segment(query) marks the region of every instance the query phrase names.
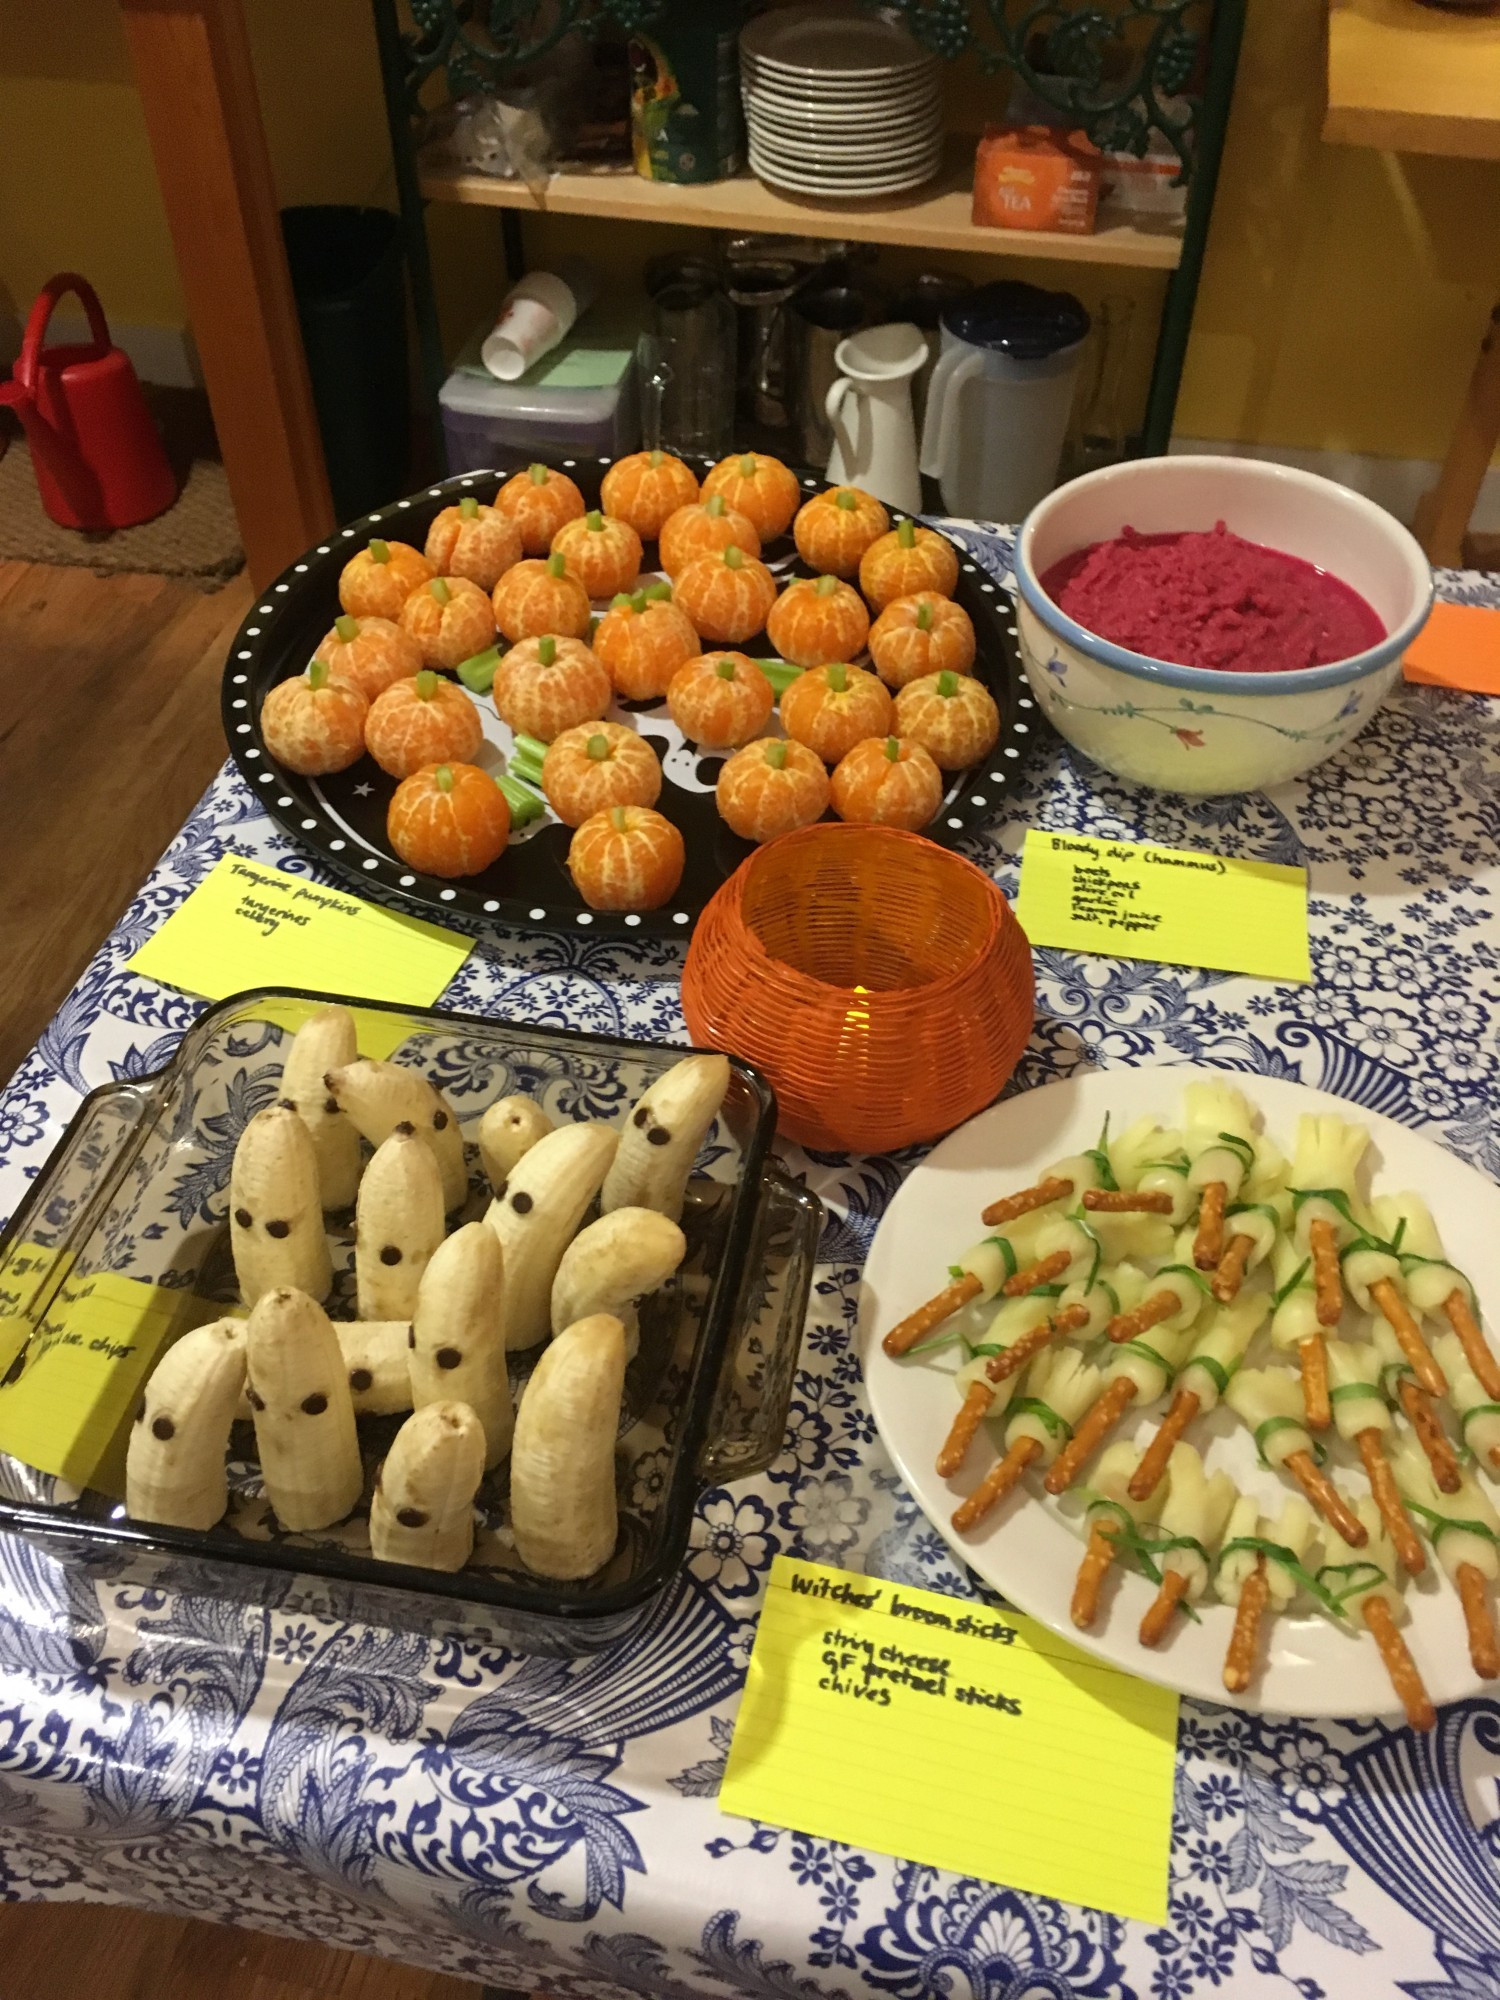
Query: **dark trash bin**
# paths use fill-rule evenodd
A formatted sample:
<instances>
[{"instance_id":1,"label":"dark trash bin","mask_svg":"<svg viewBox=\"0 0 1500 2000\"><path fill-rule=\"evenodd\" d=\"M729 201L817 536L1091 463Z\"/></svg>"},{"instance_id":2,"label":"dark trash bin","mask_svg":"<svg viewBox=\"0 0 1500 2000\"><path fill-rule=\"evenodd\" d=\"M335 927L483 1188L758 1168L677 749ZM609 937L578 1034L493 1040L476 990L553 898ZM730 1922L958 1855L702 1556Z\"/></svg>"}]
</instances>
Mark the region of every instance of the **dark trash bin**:
<instances>
[{"instance_id":1,"label":"dark trash bin","mask_svg":"<svg viewBox=\"0 0 1500 2000\"><path fill-rule=\"evenodd\" d=\"M404 265L398 216L380 208L316 205L282 210L282 227L335 511L341 524L386 504L409 490L410 405Z\"/></svg>"}]
</instances>

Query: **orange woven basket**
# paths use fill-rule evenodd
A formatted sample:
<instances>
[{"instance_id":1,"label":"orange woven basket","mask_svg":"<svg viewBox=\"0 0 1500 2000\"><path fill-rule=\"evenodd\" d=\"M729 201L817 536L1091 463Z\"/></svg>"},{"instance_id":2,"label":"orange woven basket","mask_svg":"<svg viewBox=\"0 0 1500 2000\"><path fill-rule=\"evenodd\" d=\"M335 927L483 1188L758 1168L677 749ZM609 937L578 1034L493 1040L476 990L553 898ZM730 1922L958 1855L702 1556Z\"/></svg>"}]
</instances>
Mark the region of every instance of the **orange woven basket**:
<instances>
[{"instance_id":1,"label":"orange woven basket","mask_svg":"<svg viewBox=\"0 0 1500 2000\"><path fill-rule=\"evenodd\" d=\"M1035 1011L1030 946L1006 899L974 865L914 834L882 826L820 823L771 841L748 859L713 897L697 924L681 984L684 1012L694 1042L738 1055L762 1068L777 1089L781 1130L813 1149L882 1153L936 1138L991 1103L1008 1080L1029 1037Z\"/></svg>"}]
</instances>

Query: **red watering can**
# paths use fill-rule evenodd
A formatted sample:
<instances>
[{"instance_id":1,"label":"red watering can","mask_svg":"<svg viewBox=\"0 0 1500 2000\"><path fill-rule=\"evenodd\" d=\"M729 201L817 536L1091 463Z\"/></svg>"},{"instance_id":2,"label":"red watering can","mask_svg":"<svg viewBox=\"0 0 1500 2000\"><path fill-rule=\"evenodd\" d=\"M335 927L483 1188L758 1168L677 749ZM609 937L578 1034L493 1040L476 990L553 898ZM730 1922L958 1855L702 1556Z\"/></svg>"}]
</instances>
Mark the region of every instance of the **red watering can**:
<instances>
[{"instance_id":1,"label":"red watering can","mask_svg":"<svg viewBox=\"0 0 1500 2000\"><path fill-rule=\"evenodd\" d=\"M12 381L0 384L0 403L15 408L26 433L41 500L51 519L65 527L94 531L126 528L159 515L176 498L177 484L129 358L111 342L101 303L88 281L76 274L63 272L48 282L33 306ZM43 347L47 326L59 298L76 292L88 316L90 341Z\"/></svg>"}]
</instances>

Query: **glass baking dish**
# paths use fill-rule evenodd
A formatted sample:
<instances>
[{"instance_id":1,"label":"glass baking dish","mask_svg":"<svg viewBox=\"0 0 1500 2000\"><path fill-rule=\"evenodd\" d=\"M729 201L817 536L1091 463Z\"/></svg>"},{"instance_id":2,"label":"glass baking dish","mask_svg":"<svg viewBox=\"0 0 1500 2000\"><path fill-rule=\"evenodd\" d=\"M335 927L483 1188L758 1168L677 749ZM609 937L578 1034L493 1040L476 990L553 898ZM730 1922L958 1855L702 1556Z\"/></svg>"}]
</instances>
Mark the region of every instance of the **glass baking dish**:
<instances>
[{"instance_id":1,"label":"glass baking dish","mask_svg":"<svg viewBox=\"0 0 1500 2000\"><path fill-rule=\"evenodd\" d=\"M508 1542L505 1466L481 1490L475 1560L455 1575L374 1561L364 1513L316 1535L286 1533L265 1508L250 1424L236 1424L230 1447L231 1506L223 1524L208 1533L130 1522L117 1501L0 1459L0 1527L43 1542L57 1557L118 1574L122 1561L170 1571L192 1587L260 1602L295 1588L312 1605L336 1596L340 1615L410 1626L459 1625L468 1635L530 1650L574 1652L616 1641L640 1622L683 1565L694 1506L705 1488L763 1470L780 1451L821 1220L818 1199L769 1163L775 1096L756 1070L731 1058L731 1087L699 1158L682 1221L690 1252L674 1283L642 1304L640 1351L628 1370L617 1459L621 1536L611 1563L584 1583L547 1581L522 1569ZM203 1014L159 1073L105 1086L87 1098L0 1240L0 1307L36 1329L63 1281L106 1272L183 1290L202 1302L187 1318L201 1321L237 1302L226 1211L235 1140L251 1114L277 1098L284 1043L307 1016L335 996L266 988L230 997ZM456 1222L482 1215L489 1199L473 1140L484 1108L514 1090L532 1094L556 1121L593 1118L620 1125L639 1094L685 1050L456 1014L344 1000L359 1020L361 1050L416 1066L445 1092L469 1138L471 1194ZM327 1219L337 1277L328 1310L335 1319L353 1319L352 1218ZM368 1489L401 1418L360 1418ZM517 1392L535 1356L511 1357Z\"/></svg>"}]
</instances>

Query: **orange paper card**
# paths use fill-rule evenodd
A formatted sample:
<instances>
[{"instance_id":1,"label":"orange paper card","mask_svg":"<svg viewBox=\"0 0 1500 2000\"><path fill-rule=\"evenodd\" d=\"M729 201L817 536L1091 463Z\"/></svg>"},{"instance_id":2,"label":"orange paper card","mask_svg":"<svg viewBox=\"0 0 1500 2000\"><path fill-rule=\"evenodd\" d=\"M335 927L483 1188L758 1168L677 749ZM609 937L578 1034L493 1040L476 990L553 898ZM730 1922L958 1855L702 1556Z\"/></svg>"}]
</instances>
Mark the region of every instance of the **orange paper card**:
<instances>
[{"instance_id":1,"label":"orange paper card","mask_svg":"<svg viewBox=\"0 0 1500 2000\"><path fill-rule=\"evenodd\" d=\"M1435 604L1428 622L1406 654L1403 665L1405 678L1410 681L1500 696L1500 609L1439 601Z\"/></svg>"}]
</instances>

